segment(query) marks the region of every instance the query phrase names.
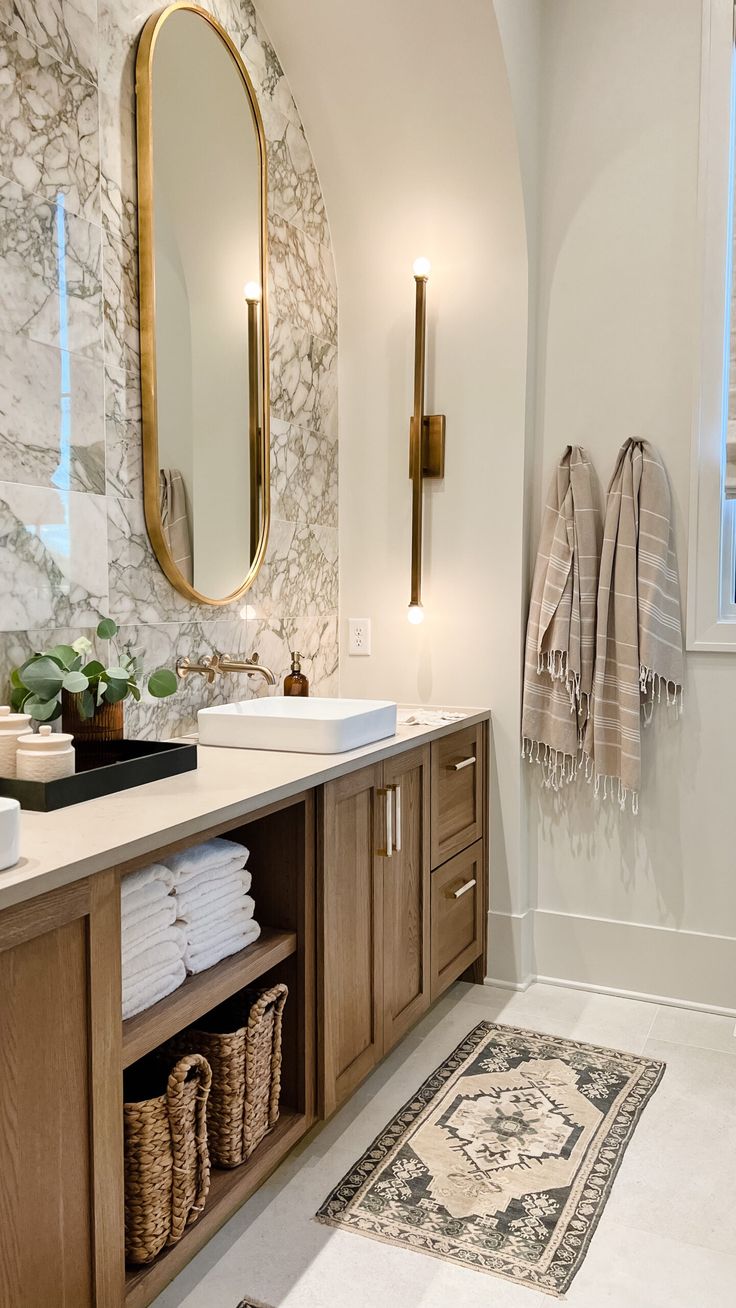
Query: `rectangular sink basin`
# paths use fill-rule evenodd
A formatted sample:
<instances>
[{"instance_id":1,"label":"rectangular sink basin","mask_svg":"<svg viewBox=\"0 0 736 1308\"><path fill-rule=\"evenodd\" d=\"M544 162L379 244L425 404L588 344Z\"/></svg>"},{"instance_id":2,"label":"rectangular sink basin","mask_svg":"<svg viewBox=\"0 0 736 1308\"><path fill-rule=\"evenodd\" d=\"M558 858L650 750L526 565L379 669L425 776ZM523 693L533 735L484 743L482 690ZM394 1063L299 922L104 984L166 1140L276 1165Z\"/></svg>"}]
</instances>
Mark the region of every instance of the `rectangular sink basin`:
<instances>
[{"instance_id":1,"label":"rectangular sink basin","mask_svg":"<svg viewBox=\"0 0 736 1308\"><path fill-rule=\"evenodd\" d=\"M266 697L203 709L198 712L199 743L204 745L310 753L337 753L352 750L396 734L397 706L393 702L355 699Z\"/></svg>"}]
</instances>

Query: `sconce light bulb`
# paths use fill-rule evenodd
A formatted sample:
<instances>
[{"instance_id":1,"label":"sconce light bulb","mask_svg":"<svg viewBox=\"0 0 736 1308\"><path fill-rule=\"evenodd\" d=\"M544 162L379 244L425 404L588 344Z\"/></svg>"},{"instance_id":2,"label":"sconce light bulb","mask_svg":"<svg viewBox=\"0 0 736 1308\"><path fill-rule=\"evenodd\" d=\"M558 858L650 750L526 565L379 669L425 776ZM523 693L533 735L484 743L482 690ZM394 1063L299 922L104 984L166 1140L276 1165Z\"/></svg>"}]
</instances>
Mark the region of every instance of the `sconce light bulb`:
<instances>
[{"instance_id":1,"label":"sconce light bulb","mask_svg":"<svg viewBox=\"0 0 736 1308\"><path fill-rule=\"evenodd\" d=\"M262 289L260 283L253 281L248 281L244 287L244 296L247 302L259 302L262 297Z\"/></svg>"},{"instance_id":2,"label":"sconce light bulb","mask_svg":"<svg viewBox=\"0 0 736 1308\"><path fill-rule=\"evenodd\" d=\"M431 262L425 257L418 257L413 264L413 273L416 278L427 279L431 270Z\"/></svg>"},{"instance_id":3,"label":"sconce light bulb","mask_svg":"<svg viewBox=\"0 0 736 1308\"><path fill-rule=\"evenodd\" d=\"M420 625L424 620L424 611L421 604L411 604L408 609L407 616L409 623L413 625Z\"/></svg>"}]
</instances>

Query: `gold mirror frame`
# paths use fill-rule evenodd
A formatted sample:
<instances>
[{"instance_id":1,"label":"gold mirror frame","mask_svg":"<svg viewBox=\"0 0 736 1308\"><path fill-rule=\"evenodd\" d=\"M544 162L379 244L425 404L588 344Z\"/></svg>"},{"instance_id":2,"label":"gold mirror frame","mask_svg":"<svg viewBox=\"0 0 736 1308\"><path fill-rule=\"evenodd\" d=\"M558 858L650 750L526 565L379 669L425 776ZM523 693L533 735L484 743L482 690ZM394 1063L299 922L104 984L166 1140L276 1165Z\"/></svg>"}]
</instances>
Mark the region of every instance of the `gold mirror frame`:
<instances>
[{"instance_id":1,"label":"gold mirror frame","mask_svg":"<svg viewBox=\"0 0 736 1308\"><path fill-rule=\"evenodd\" d=\"M137 139L139 272L144 509L146 526L157 560L172 586L189 599L211 606L223 606L237 599L251 587L264 561L270 529L270 400L268 300L267 171L265 131L254 88L239 52L228 34L214 16L200 6L183 0L150 15L140 35L136 59L136 135ZM229 52L240 75L247 96L258 141L260 168L260 254L262 297L259 353L261 374L262 411L256 461L262 472L260 488L260 541L243 584L221 600L202 595L180 574L165 540L160 509L155 326L155 268L153 190L153 115L152 92L153 61L158 34L169 17L182 9L201 16L217 34Z\"/></svg>"}]
</instances>

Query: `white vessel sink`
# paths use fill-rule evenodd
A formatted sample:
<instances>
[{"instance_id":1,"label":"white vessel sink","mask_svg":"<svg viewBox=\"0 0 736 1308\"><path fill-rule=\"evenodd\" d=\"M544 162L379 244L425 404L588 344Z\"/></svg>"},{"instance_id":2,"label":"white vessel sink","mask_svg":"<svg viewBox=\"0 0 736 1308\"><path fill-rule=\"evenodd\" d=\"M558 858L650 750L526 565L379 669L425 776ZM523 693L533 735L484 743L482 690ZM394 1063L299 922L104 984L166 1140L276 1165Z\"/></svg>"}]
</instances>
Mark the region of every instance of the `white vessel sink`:
<instances>
[{"instance_id":1,"label":"white vessel sink","mask_svg":"<svg viewBox=\"0 0 736 1308\"><path fill-rule=\"evenodd\" d=\"M397 706L393 702L355 699L266 697L198 710L199 742L204 745L310 753L335 753L348 751L396 734Z\"/></svg>"}]
</instances>

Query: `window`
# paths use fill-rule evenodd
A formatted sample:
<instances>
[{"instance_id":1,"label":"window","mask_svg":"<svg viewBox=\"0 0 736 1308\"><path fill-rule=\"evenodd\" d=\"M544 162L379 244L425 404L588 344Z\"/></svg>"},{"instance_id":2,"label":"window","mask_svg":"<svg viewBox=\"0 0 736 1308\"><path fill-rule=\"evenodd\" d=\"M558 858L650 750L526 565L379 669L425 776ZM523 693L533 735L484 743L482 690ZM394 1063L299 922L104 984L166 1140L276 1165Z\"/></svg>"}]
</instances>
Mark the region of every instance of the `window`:
<instances>
[{"instance_id":1,"label":"window","mask_svg":"<svg viewBox=\"0 0 736 1308\"><path fill-rule=\"evenodd\" d=\"M736 459L727 458L727 448L736 455L736 282L734 278L734 228L736 61L734 57L734 0L703 0L703 30L698 208L700 268L700 327L698 344L696 400L693 426L687 630L688 649L736 651Z\"/></svg>"}]
</instances>

